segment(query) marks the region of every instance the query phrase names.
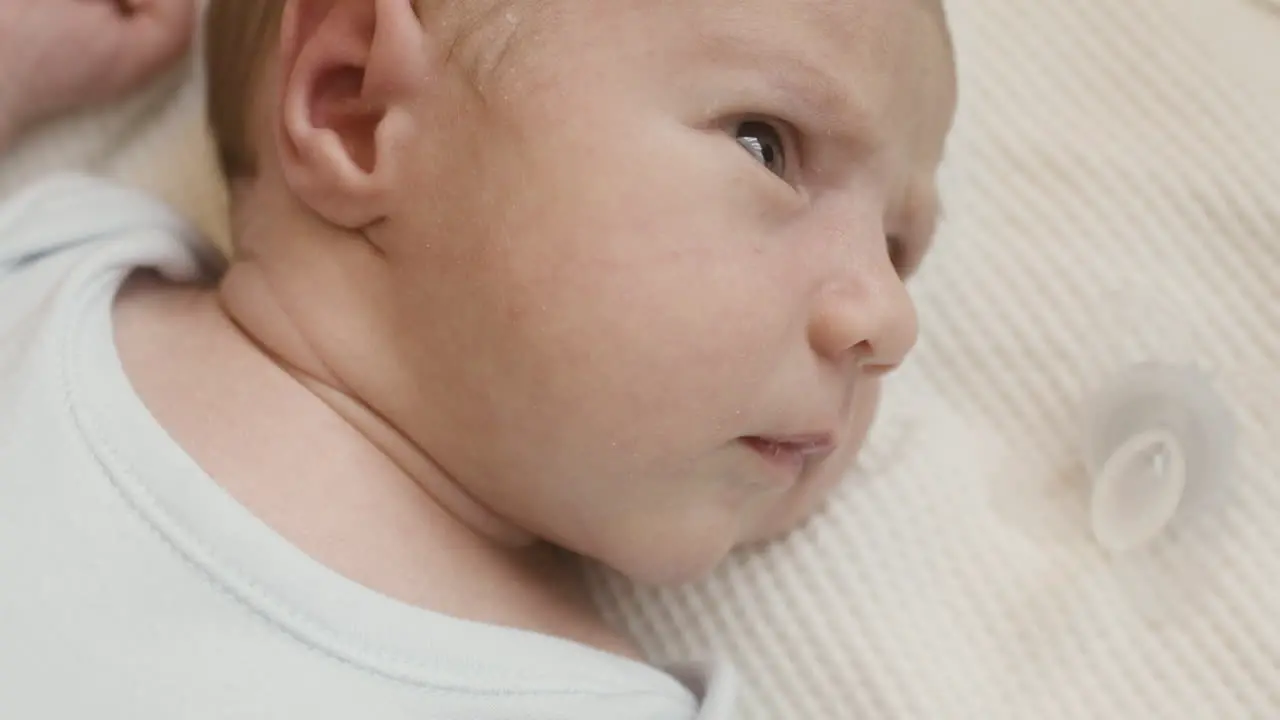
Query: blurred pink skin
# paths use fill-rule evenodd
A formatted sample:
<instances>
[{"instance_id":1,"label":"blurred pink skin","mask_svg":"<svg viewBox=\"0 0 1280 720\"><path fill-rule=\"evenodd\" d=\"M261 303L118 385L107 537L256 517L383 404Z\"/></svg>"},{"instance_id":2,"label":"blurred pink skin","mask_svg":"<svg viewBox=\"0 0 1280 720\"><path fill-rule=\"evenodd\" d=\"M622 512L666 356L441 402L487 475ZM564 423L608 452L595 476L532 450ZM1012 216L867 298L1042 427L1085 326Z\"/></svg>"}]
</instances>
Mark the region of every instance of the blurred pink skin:
<instances>
[{"instance_id":1,"label":"blurred pink skin","mask_svg":"<svg viewBox=\"0 0 1280 720\"><path fill-rule=\"evenodd\" d=\"M81 107L113 101L136 89L180 60L190 46L196 14L196 0L42 0L38 2L0 2L0 82L0 146L6 145L34 124Z\"/></svg>"}]
</instances>

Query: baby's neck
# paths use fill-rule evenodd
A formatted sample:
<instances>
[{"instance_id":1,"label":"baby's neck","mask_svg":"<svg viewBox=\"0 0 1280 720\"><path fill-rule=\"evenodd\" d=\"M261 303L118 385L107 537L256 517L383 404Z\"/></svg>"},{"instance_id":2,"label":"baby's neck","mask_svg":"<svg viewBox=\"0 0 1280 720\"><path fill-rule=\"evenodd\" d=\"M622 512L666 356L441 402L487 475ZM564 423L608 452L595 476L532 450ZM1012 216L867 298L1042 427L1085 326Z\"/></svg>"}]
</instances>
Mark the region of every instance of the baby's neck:
<instances>
[{"instance_id":1,"label":"baby's neck","mask_svg":"<svg viewBox=\"0 0 1280 720\"><path fill-rule=\"evenodd\" d=\"M447 507L407 464L408 449L386 452L394 443L378 434L375 418L361 416L359 404L320 376L281 363L232 322L214 290L171 286L141 275L130 282L116 304L116 334L122 362L143 401L168 432L200 466L244 506L311 557L357 583L404 602L460 618L556 635L633 658L640 654L625 637L609 628L590 602L577 559L538 543L506 543L456 514L457 498Z\"/></svg>"},{"instance_id":2,"label":"baby's neck","mask_svg":"<svg viewBox=\"0 0 1280 720\"><path fill-rule=\"evenodd\" d=\"M278 191L280 180L269 172L261 178L231 184L232 233L238 250L218 288L217 303L223 333L230 333L288 375L314 399L319 401L428 493L438 505L474 531L506 546L517 547L532 544L535 538L474 499L466 488L435 462L430 453L397 428L375 408L362 401L359 390L353 389L363 378L365 392L372 377L386 383L399 375L393 362L370 352L352 353L352 349L377 339L369 333L368 288L349 283L366 269L371 254L360 233L340 229L301 209L291 194Z\"/></svg>"},{"instance_id":3,"label":"baby's neck","mask_svg":"<svg viewBox=\"0 0 1280 720\"><path fill-rule=\"evenodd\" d=\"M501 518L476 501L422 449L361 401L329 365L293 322L286 308L282 307L264 273L253 264L234 264L220 285L216 310L219 322L229 321L239 339L288 375L303 389L322 403L351 430L357 433L456 520L475 532L502 546L518 548L535 544L536 538Z\"/></svg>"}]
</instances>

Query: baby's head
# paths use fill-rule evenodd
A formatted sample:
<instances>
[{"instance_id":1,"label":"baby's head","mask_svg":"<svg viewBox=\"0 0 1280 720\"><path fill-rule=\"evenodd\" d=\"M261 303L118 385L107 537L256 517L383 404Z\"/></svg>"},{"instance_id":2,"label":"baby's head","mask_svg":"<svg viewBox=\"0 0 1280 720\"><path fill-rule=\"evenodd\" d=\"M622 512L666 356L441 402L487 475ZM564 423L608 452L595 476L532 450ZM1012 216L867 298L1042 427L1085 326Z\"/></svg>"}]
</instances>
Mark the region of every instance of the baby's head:
<instances>
[{"instance_id":1,"label":"baby's head","mask_svg":"<svg viewBox=\"0 0 1280 720\"><path fill-rule=\"evenodd\" d=\"M812 511L852 462L874 412L881 376L899 364L915 342L917 321L903 282L924 255L936 222L935 176L956 100L950 47L938 0L291 0L280 6L260 0L214 0L209 18L212 121L234 191L238 251L222 291L231 312L464 522L500 538L543 538L648 582L682 581L706 572L737 544L780 533Z\"/></svg>"}]
</instances>

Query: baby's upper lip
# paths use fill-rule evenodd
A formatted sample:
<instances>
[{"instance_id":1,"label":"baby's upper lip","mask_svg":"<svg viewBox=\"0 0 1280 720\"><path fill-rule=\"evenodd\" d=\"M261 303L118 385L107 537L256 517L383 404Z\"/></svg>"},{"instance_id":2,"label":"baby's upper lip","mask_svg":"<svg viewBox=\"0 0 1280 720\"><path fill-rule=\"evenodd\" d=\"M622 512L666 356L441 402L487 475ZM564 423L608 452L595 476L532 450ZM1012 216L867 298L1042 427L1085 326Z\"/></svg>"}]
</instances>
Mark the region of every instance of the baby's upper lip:
<instances>
[{"instance_id":1,"label":"baby's upper lip","mask_svg":"<svg viewBox=\"0 0 1280 720\"><path fill-rule=\"evenodd\" d=\"M779 445L790 451L809 456L815 456L828 454L834 450L836 445L836 435L831 432L812 432L810 433L754 436L748 439Z\"/></svg>"}]
</instances>

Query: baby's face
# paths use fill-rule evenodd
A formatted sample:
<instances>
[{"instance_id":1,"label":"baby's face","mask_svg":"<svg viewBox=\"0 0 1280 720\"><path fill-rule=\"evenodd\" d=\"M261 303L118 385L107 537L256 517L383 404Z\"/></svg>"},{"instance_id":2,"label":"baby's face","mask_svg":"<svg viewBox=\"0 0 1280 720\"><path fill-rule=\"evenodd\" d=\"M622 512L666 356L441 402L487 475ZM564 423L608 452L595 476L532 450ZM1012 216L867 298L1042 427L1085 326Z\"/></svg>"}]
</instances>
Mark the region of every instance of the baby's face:
<instances>
[{"instance_id":1,"label":"baby's face","mask_svg":"<svg viewBox=\"0 0 1280 720\"><path fill-rule=\"evenodd\" d=\"M408 176L397 210L379 231L394 272L377 291L387 304L387 342L404 374L383 412L480 503L523 528L647 582L684 581L707 571L737 544L782 531L812 510L851 464L874 412L880 376L901 362L917 338L914 310L902 280L924 254L935 224L935 176L954 107L953 69L941 22L922 0L705 0L698 2L574 2L517 5L493 25L455 45L450 73L415 110L429 131L401 161Z\"/></svg>"}]
</instances>

